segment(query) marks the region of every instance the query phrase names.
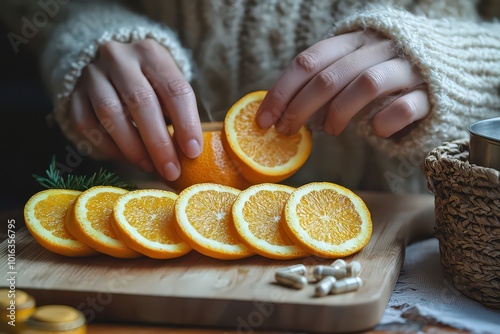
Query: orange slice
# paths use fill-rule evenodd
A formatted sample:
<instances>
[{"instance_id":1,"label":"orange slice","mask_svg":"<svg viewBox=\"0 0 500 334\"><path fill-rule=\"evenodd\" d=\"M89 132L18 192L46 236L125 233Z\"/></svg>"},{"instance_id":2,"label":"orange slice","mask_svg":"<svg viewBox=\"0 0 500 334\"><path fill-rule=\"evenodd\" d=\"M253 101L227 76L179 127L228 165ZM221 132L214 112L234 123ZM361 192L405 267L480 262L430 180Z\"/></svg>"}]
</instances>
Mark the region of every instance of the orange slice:
<instances>
[{"instance_id":1,"label":"orange slice","mask_svg":"<svg viewBox=\"0 0 500 334\"><path fill-rule=\"evenodd\" d=\"M24 208L24 214L26 226L36 241L45 248L55 253L62 255L76 257L80 257L98 254L98 253L75 238L67 231L64 222L68 208L78 197L81 193L80 191L61 189L49 189L37 193L29 199Z\"/></svg>"},{"instance_id":2,"label":"orange slice","mask_svg":"<svg viewBox=\"0 0 500 334\"><path fill-rule=\"evenodd\" d=\"M285 207L285 223L283 227L289 237L297 244L308 250L315 255L327 258L335 258L348 256L362 249L369 241L372 231L371 215L363 200L350 190L336 184L324 182L313 182L297 188L290 196Z\"/></svg>"},{"instance_id":3,"label":"orange slice","mask_svg":"<svg viewBox=\"0 0 500 334\"><path fill-rule=\"evenodd\" d=\"M131 191L121 196L116 202L113 209L113 227L119 238L130 248L151 258L164 259L179 257L188 253L191 249L178 235L175 229L174 205L177 198L175 193L163 190L149 189Z\"/></svg>"},{"instance_id":4,"label":"orange slice","mask_svg":"<svg viewBox=\"0 0 500 334\"><path fill-rule=\"evenodd\" d=\"M212 183L200 183L187 188L180 193L175 204L175 213L177 224L177 229L182 238L194 249L200 253L212 257L220 259L238 259L251 256L254 253L244 245L239 238L234 226L231 212L231 208L236 198L240 191L234 188Z\"/></svg>"},{"instance_id":5,"label":"orange slice","mask_svg":"<svg viewBox=\"0 0 500 334\"><path fill-rule=\"evenodd\" d=\"M304 257L310 254L296 246L286 235L282 229L281 225L284 220L283 210L290 195L295 189L291 187L283 185L270 183L265 183L256 185L250 187L239 194L232 208L232 213L236 230L244 243L249 249L262 256L275 259L291 259Z\"/></svg>"},{"instance_id":6,"label":"orange slice","mask_svg":"<svg viewBox=\"0 0 500 334\"><path fill-rule=\"evenodd\" d=\"M203 132L204 144L201 155L195 159L191 159L185 156L180 149L177 150L181 169L181 175L176 181L167 183L173 188L180 191L192 185L199 183L216 183L240 189L244 189L251 185L239 172L236 166L224 149L221 140L221 130ZM222 123L219 127L222 128Z\"/></svg>"},{"instance_id":7,"label":"orange slice","mask_svg":"<svg viewBox=\"0 0 500 334\"><path fill-rule=\"evenodd\" d=\"M268 182L279 182L294 174L306 161L311 151L312 146L311 133L303 126L295 135L285 136L280 134L273 128L266 130L260 128L255 121L256 113L267 91L256 91L246 95L234 104L227 113L224 122L222 142L227 153L237 164L240 172L246 180L254 184Z\"/></svg>"},{"instance_id":8,"label":"orange slice","mask_svg":"<svg viewBox=\"0 0 500 334\"><path fill-rule=\"evenodd\" d=\"M127 247L117 236L112 226L113 206L120 196L128 192L127 190L115 187L107 186L97 186L84 191L73 204L67 214L66 225L71 234L81 241L100 252L114 257L123 258L133 258L141 256L141 254Z\"/></svg>"}]
</instances>

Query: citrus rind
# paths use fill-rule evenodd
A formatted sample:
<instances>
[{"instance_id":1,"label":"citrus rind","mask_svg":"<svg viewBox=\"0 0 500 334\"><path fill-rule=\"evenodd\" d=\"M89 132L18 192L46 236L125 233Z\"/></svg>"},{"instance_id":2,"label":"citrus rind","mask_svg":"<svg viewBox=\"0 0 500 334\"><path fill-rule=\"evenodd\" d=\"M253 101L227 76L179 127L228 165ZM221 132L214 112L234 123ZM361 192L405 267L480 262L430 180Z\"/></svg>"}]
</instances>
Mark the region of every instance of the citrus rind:
<instances>
[{"instance_id":1,"label":"citrus rind","mask_svg":"<svg viewBox=\"0 0 500 334\"><path fill-rule=\"evenodd\" d=\"M284 220L283 209L286 203L286 199L282 197L280 193L290 194L296 189L285 185L270 183L265 183L252 186L240 193L233 205L232 209L232 213L236 230L241 238L242 242L255 253L268 258L283 260L301 258L308 256L309 254L301 248L293 244L282 229L280 222ZM257 222L259 230L265 229L265 233L268 238L272 237L279 240L273 243L258 236L251 229L252 222L248 220L248 215L244 212L250 212L254 217ZM270 206L263 205L265 201L272 202ZM266 198L264 194L269 194L272 198ZM251 197L255 197L255 201L250 201Z\"/></svg>"},{"instance_id":2,"label":"citrus rind","mask_svg":"<svg viewBox=\"0 0 500 334\"><path fill-rule=\"evenodd\" d=\"M99 254L96 251L79 241L67 231L64 225L67 209L77 199L81 192L79 191L64 189L49 189L38 192L31 197L26 204L24 210L24 216L26 225L31 234L39 244L48 250L61 255L73 257L84 257ZM65 200L64 209L59 211L56 207L52 206L51 211L52 224L60 225L55 227L63 237L57 236L42 226L41 221L42 217L38 217L36 213L36 207L45 201L56 200L56 197L64 197L60 199Z\"/></svg>"},{"instance_id":3,"label":"citrus rind","mask_svg":"<svg viewBox=\"0 0 500 334\"><path fill-rule=\"evenodd\" d=\"M277 166L266 166L256 161L253 157L248 155L240 144L238 137L244 134L235 130L235 121L240 115L241 110L245 108L249 103L255 102L260 104L268 91L256 91L246 95L236 102L230 109L226 115L221 138L225 149L228 154L234 161L243 177L253 184L268 182L279 182L294 174L307 160L312 148L312 142L311 135L305 126L302 126L297 133L291 136L285 136L277 132L273 127L267 130L261 129L255 122L255 115L250 116L252 119L247 122L251 125L245 129L249 132L244 135L246 136L252 138L251 142L260 142L259 150L266 151L266 146L269 145L271 151L280 148L277 141L289 142L294 139L291 137L297 137L299 143L296 149L296 153L286 161Z\"/></svg>"},{"instance_id":4,"label":"citrus rind","mask_svg":"<svg viewBox=\"0 0 500 334\"><path fill-rule=\"evenodd\" d=\"M296 189L290 196L285 207L285 220L283 227L289 237L297 244L306 249L314 255L326 258L333 258L344 257L355 253L362 249L368 242L372 233L372 225L371 216L369 211L362 199L350 190L334 183L322 182L312 182ZM322 224L325 224L325 234L330 233L334 233L336 224L328 215L321 212L317 212L315 217L307 219L301 219L302 214L298 208L303 197L314 191L327 191L335 192L349 200L352 204L360 218L359 233L353 238L346 240L340 244L335 244L319 240L310 234L307 230L308 226L314 223L314 220L323 219ZM328 209L328 202L323 208Z\"/></svg>"},{"instance_id":5,"label":"citrus rind","mask_svg":"<svg viewBox=\"0 0 500 334\"><path fill-rule=\"evenodd\" d=\"M200 183L216 183L225 185L239 189L244 189L251 185L240 173L237 167L224 148L221 139L222 134L220 130L214 131L204 131L203 134L204 141L203 148L201 155L194 159L189 158L180 151L179 158L179 163L181 167L181 175L177 180L166 183L179 192L192 185ZM177 144L176 147L180 149Z\"/></svg>"},{"instance_id":6,"label":"citrus rind","mask_svg":"<svg viewBox=\"0 0 500 334\"><path fill-rule=\"evenodd\" d=\"M179 257L184 255L192 250L177 234L175 228L174 203L178 196L174 193L169 191L153 189L139 190L131 191L119 197L113 208L113 228L120 239L130 248L149 257L159 259L167 259ZM166 199L168 203L169 207L161 207L162 212L148 212L138 206L134 206L134 216L138 216L146 221L146 224L151 224L157 219L156 215L165 216L166 220L163 224L162 229L168 230L168 234L173 234L176 240L167 240L171 243L164 243L148 239L142 234L135 227L131 225L125 213L127 204L132 200L147 200Z\"/></svg>"},{"instance_id":7,"label":"citrus rind","mask_svg":"<svg viewBox=\"0 0 500 334\"><path fill-rule=\"evenodd\" d=\"M200 253L213 258L228 260L246 258L255 254L250 250L238 239L233 244L225 243L207 237L201 234L193 225L191 221L192 217L187 213L188 207L196 204L192 198L199 195L200 193L205 194L213 192L230 198L231 206L241 190L227 186L211 183L201 183L189 187L183 190L179 195L175 204L176 227L179 234L188 245ZM228 230L234 230L234 236L236 237L237 233L234 229L229 203L218 203L218 196L214 196L217 198L204 198L204 200L210 203L211 207L219 207L223 211L215 213L216 216L222 219L226 218L230 220L225 227ZM213 212L209 212L202 208L202 211L207 211L207 215L212 217L197 217L203 219L206 226L214 226L219 223L218 218L214 218Z\"/></svg>"},{"instance_id":8,"label":"citrus rind","mask_svg":"<svg viewBox=\"0 0 500 334\"><path fill-rule=\"evenodd\" d=\"M108 186L96 186L84 191L72 205L72 210L68 213L66 221L66 226L72 235L82 242L88 245L92 248L104 254L120 258L136 258L143 255L126 246L116 235L111 225L112 215L112 209L118 197L119 196L128 192L127 190L121 188ZM102 202L100 204L104 205L109 215L109 230L111 236L106 235L104 232L94 228L92 223L88 218L88 214L95 214L92 209L87 208L87 202L94 197L104 193L113 194L113 197L116 197L114 201L110 203ZM103 211L103 208L98 209ZM102 215L102 212L97 213Z\"/></svg>"}]
</instances>

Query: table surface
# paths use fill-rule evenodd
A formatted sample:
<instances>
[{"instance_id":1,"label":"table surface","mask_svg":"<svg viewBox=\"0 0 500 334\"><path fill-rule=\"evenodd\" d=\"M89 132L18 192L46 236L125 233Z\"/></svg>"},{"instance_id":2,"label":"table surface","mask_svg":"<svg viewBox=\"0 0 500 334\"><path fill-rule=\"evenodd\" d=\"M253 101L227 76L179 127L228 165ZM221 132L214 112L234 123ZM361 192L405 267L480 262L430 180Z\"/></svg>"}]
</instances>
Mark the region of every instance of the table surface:
<instances>
[{"instance_id":1,"label":"table surface","mask_svg":"<svg viewBox=\"0 0 500 334\"><path fill-rule=\"evenodd\" d=\"M103 323L97 323L88 325L88 334L106 334L110 333L133 334L159 334L163 333L174 334L241 334L241 332L232 330L189 328L167 327L146 326L136 325L126 325ZM402 333L409 333L440 334L468 334L469 332L460 330L443 325L427 325L423 323L408 323L404 324L394 324L380 325L373 329L362 334L379 334ZM255 331L255 334L278 334L278 332ZM280 332L280 334L292 334L288 333Z\"/></svg>"},{"instance_id":2,"label":"table surface","mask_svg":"<svg viewBox=\"0 0 500 334\"><path fill-rule=\"evenodd\" d=\"M129 334L135 333L144 334L156 334L160 333L179 334L235 334L239 331L220 329L210 329L177 327L155 326L136 324L102 323L90 323L88 326L88 334L118 333ZM415 322L409 322L404 324L389 324L379 325L372 330L363 333L368 334L405 333L414 333L418 332L430 334L438 333L451 334L464 334L469 332L460 330L443 325L437 324L430 324ZM0 219L4 221L15 218L17 222L23 222L23 208L17 208L6 211L0 212ZM267 334L276 333L278 332L255 331L256 333ZM5 233L2 229L0 233Z\"/></svg>"}]
</instances>

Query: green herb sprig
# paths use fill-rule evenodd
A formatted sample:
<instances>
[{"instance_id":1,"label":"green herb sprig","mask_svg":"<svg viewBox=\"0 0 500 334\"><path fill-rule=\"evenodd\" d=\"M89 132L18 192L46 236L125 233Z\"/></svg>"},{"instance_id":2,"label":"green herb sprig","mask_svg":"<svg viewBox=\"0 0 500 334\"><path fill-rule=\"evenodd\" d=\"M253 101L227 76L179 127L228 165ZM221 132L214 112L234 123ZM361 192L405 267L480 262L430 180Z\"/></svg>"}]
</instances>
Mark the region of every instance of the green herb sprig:
<instances>
[{"instance_id":1,"label":"green herb sprig","mask_svg":"<svg viewBox=\"0 0 500 334\"><path fill-rule=\"evenodd\" d=\"M46 171L46 176L41 176L34 174L32 175L38 183L40 183L43 187L51 189L69 189L73 190L84 191L94 186L112 186L130 190L136 189L136 187L124 181L113 172L109 172L101 167L98 172L94 173L90 176L86 175L74 175L68 173L65 178L61 173L61 171L57 166L56 159L54 155L51 163Z\"/></svg>"}]
</instances>

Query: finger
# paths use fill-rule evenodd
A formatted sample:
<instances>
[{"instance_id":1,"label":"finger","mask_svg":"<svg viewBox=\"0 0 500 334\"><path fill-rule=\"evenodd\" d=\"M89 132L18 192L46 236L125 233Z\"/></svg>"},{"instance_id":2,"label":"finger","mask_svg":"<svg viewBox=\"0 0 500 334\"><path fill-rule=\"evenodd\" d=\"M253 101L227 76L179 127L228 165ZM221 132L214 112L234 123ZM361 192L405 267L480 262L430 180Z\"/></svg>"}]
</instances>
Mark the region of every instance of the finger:
<instances>
[{"instance_id":1,"label":"finger","mask_svg":"<svg viewBox=\"0 0 500 334\"><path fill-rule=\"evenodd\" d=\"M154 167L149 157L145 147L137 130L126 113L115 90L103 72L98 68L92 65L88 65L88 94L96 115L100 122L112 138L127 160L147 172L153 172Z\"/></svg>"},{"instance_id":2,"label":"finger","mask_svg":"<svg viewBox=\"0 0 500 334\"><path fill-rule=\"evenodd\" d=\"M109 73L113 84L124 101L137 127L151 159L159 173L166 179L172 181L177 179L180 174L180 170L179 163L172 140L168 132L161 110L159 102L153 89L143 74L138 63L129 64L130 62L119 60L116 66L109 67Z\"/></svg>"},{"instance_id":3,"label":"finger","mask_svg":"<svg viewBox=\"0 0 500 334\"><path fill-rule=\"evenodd\" d=\"M405 128L414 122L425 118L430 112L431 107L426 88L419 88L397 99L383 110L376 114L372 122L372 129L375 135L386 138Z\"/></svg>"},{"instance_id":4,"label":"finger","mask_svg":"<svg viewBox=\"0 0 500 334\"><path fill-rule=\"evenodd\" d=\"M276 130L281 133L287 135L294 133L307 121L312 114L334 97L352 81L365 70L375 65L395 57L395 54L390 40L384 40L378 43L367 45L338 60L314 77L293 99L276 125Z\"/></svg>"},{"instance_id":5,"label":"finger","mask_svg":"<svg viewBox=\"0 0 500 334\"><path fill-rule=\"evenodd\" d=\"M196 158L201 154L203 143L203 139L201 125L194 92L190 85L186 80L167 51L163 49L166 55L153 52L146 54L146 59L142 62L148 65L143 66L143 71L154 89L161 103L166 110L173 125L175 132L175 139L187 157Z\"/></svg>"},{"instance_id":6,"label":"finger","mask_svg":"<svg viewBox=\"0 0 500 334\"><path fill-rule=\"evenodd\" d=\"M357 49L361 40L361 33L355 32L326 39L315 44L295 57L295 58L268 92L266 96L262 102L258 111L256 120L259 126L265 129L270 128L279 119L289 103L298 92L316 75L334 62Z\"/></svg>"},{"instance_id":7,"label":"finger","mask_svg":"<svg viewBox=\"0 0 500 334\"><path fill-rule=\"evenodd\" d=\"M75 143L78 151L79 152L85 155L92 155L96 151L104 155L117 160L123 160L124 158L119 149L109 135L105 131L101 130L98 120L93 111L93 109L88 97L82 90L77 90L72 93L69 108L70 106L70 117L71 123L75 125L75 130L81 139Z\"/></svg>"},{"instance_id":8,"label":"finger","mask_svg":"<svg viewBox=\"0 0 500 334\"><path fill-rule=\"evenodd\" d=\"M314 131L324 131L324 126L326 118L328 113L329 107L328 105L324 105L315 113L313 115L310 119L308 123L309 128Z\"/></svg>"},{"instance_id":9,"label":"finger","mask_svg":"<svg viewBox=\"0 0 500 334\"><path fill-rule=\"evenodd\" d=\"M338 136L345 128L350 120L361 110L371 102L380 97L385 96L400 91L407 91L423 82L422 78L418 72L410 63L403 59L399 58L395 58L376 65L364 71L334 98L331 103L325 125L325 131Z\"/></svg>"}]
</instances>

